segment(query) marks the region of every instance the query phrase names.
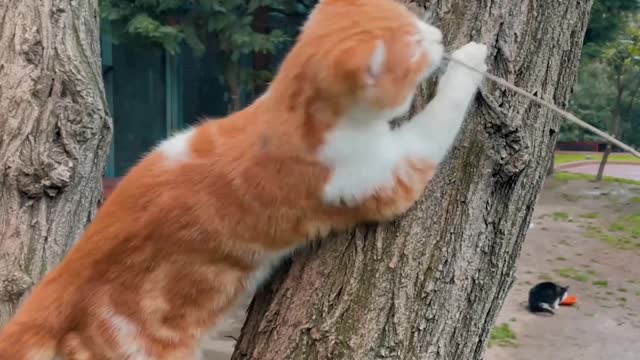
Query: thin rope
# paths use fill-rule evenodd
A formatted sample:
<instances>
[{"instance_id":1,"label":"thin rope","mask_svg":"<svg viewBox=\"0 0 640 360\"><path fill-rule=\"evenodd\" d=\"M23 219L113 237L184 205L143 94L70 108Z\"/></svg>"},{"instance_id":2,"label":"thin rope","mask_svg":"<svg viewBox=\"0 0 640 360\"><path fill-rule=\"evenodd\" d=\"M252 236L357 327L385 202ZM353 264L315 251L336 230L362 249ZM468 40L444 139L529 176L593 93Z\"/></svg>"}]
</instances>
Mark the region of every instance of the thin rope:
<instances>
[{"instance_id":1,"label":"thin rope","mask_svg":"<svg viewBox=\"0 0 640 360\"><path fill-rule=\"evenodd\" d=\"M550 109L567 120L605 139L619 147L629 152L635 156L640 158L640 153L630 146L624 143L607 133L593 126L578 118L574 115L566 111L559 108L553 104L539 98L497 76L478 70L471 66L453 58L449 54L445 54L444 58L475 72L483 75L494 82L515 92L545 107Z\"/></svg>"}]
</instances>

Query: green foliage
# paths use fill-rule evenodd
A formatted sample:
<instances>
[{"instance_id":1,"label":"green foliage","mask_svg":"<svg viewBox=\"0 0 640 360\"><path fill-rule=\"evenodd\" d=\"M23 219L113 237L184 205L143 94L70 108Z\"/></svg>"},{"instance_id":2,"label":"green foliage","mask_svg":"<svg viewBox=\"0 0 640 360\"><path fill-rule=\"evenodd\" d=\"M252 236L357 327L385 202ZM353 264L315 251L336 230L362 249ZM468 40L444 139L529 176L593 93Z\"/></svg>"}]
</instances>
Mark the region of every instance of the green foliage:
<instances>
[{"instance_id":1,"label":"green foliage","mask_svg":"<svg viewBox=\"0 0 640 360\"><path fill-rule=\"evenodd\" d=\"M215 43L225 58L224 81L237 87L250 87L270 80L272 74L263 70L256 72L250 67L241 65L240 59L244 56L259 53L271 54L288 45L297 34L300 25L316 0L100 0L100 10L102 19L110 24L112 38L115 42L134 41L141 45L161 46L172 54L179 52L184 44L190 47L196 55L202 55L206 50L205 44Z\"/></svg>"},{"instance_id":2,"label":"green foliage","mask_svg":"<svg viewBox=\"0 0 640 360\"><path fill-rule=\"evenodd\" d=\"M608 44L604 49L603 53L605 62L609 69L608 73L610 80L615 81L619 76L623 82L628 83L633 90L636 81L640 80L639 74L640 70L640 28L629 27L624 33L621 38Z\"/></svg>"},{"instance_id":3,"label":"green foliage","mask_svg":"<svg viewBox=\"0 0 640 360\"><path fill-rule=\"evenodd\" d=\"M578 81L575 87L569 109L584 120L596 127L614 132L626 142L640 146L640 78L640 22L640 15L627 17L626 27L613 41L597 44L599 54L598 58L586 57L580 67ZM570 124L563 123L559 137L560 141L591 141L600 139Z\"/></svg>"},{"instance_id":4,"label":"green foliage","mask_svg":"<svg viewBox=\"0 0 640 360\"><path fill-rule=\"evenodd\" d=\"M629 13L640 9L640 3L636 0L594 0L592 5L590 22L585 37L585 43L606 42L613 40L624 25L624 16Z\"/></svg>"},{"instance_id":5,"label":"green foliage","mask_svg":"<svg viewBox=\"0 0 640 360\"><path fill-rule=\"evenodd\" d=\"M163 25L156 20L151 18L145 13L141 13L136 15L127 23L126 31L133 36L146 37L152 41L160 43L163 46L171 53L175 53L178 49L180 43L184 37L182 33L173 27Z\"/></svg>"},{"instance_id":6,"label":"green foliage","mask_svg":"<svg viewBox=\"0 0 640 360\"><path fill-rule=\"evenodd\" d=\"M584 53L588 56L598 57L601 49L600 45L614 40L624 28L625 24L625 17L640 10L640 1L636 0L594 0L592 5L590 22L585 37L584 46Z\"/></svg>"},{"instance_id":7,"label":"green foliage","mask_svg":"<svg viewBox=\"0 0 640 360\"><path fill-rule=\"evenodd\" d=\"M594 126L601 129L607 128L607 122L610 118L612 105L615 99L614 87L607 77L607 66L597 61L587 61L582 62L579 70L578 81L574 88L574 92L569 105L569 110L585 121ZM599 137L585 131L578 127L567 122L562 122L559 137L559 141L602 141Z\"/></svg>"}]
</instances>

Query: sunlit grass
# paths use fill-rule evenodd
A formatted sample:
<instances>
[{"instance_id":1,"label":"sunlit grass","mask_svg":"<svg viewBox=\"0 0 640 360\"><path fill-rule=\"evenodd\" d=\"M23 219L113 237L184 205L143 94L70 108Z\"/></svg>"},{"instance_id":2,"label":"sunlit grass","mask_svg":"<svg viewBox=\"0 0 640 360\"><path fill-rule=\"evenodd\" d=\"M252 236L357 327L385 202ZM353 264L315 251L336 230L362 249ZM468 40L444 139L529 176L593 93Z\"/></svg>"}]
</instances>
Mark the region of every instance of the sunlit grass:
<instances>
[{"instance_id":1,"label":"sunlit grass","mask_svg":"<svg viewBox=\"0 0 640 360\"><path fill-rule=\"evenodd\" d=\"M578 215L582 218L589 219L595 219L599 218L600 214L596 212L589 212L591 213L586 213Z\"/></svg>"},{"instance_id":2,"label":"sunlit grass","mask_svg":"<svg viewBox=\"0 0 640 360\"><path fill-rule=\"evenodd\" d=\"M581 282L585 282L589 281L591 277L590 274L571 268L562 268L564 269L555 270L555 272L559 275L563 277L572 279Z\"/></svg>"},{"instance_id":3,"label":"sunlit grass","mask_svg":"<svg viewBox=\"0 0 640 360\"><path fill-rule=\"evenodd\" d=\"M556 180L565 182L574 181L595 181L595 175L587 174L583 174L560 171L554 173L553 178ZM617 183L635 185L640 185L640 181L636 180L626 179L607 176L604 176L602 181L606 183Z\"/></svg>"},{"instance_id":4,"label":"sunlit grass","mask_svg":"<svg viewBox=\"0 0 640 360\"><path fill-rule=\"evenodd\" d=\"M639 216L631 216L629 217L625 217L609 226L608 231L604 231L602 228L592 225L588 226L585 234L587 237L600 240L612 247L619 249L625 250L640 249L640 242L638 239L638 226L640 226L637 222Z\"/></svg>"},{"instance_id":5,"label":"sunlit grass","mask_svg":"<svg viewBox=\"0 0 640 360\"><path fill-rule=\"evenodd\" d=\"M489 342L489 347L494 345L503 346L517 346L515 341L517 337L513 331L510 327L508 323L504 323L494 327L491 332Z\"/></svg>"},{"instance_id":6,"label":"sunlit grass","mask_svg":"<svg viewBox=\"0 0 640 360\"><path fill-rule=\"evenodd\" d=\"M554 163L557 165L562 164L590 160L596 161L600 161L602 159L603 153L555 153ZM640 163L640 159L630 154L610 154L609 159L607 160L614 162L631 162Z\"/></svg>"}]
</instances>

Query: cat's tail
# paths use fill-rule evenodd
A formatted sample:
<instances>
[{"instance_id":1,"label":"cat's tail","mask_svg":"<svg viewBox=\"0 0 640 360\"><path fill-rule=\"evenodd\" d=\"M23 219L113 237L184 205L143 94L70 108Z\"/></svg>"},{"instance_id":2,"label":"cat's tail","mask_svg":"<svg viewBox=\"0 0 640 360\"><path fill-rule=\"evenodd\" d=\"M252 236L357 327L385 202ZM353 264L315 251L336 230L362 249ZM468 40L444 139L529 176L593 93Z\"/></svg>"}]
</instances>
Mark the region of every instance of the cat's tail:
<instances>
[{"instance_id":1,"label":"cat's tail","mask_svg":"<svg viewBox=\"0 0 640 360\"><path fill-rule=\"evenodd\" d=\"M547 313L551 315L555 315L554 311L552 309L548 304L544 303L537 303L533 304L529 304L529 310L533 313Z\"/></svg>"},{"instance_id":2,"label":"cat's tail","mask_svg":"<svg viewBox=\"0 0 640 360\"><path fill-rule=\"evenodd\" d=\"M44 281L33 289L31 293L19 307L15 315L0 331L0 360L52 360L56 358L60 342L69 329L70 321L70 316L73 312L74 303L65 298L65 294L47 281L46 276Z\"/></svg>"},{"instance_id":3,"label":"cat's tail","mask_svg":"<svg viewBox=\"0 0 640 360\"><path fill-rule=\"evenodd\" d=\"M51 328L43 324L29 322L25 322L15 319L8 324L0 333L0 360L52 360L56 357L59 339L59 335L54 333ZM50 310L55 312L55 309Z\"/></svg>"}]
</instances>

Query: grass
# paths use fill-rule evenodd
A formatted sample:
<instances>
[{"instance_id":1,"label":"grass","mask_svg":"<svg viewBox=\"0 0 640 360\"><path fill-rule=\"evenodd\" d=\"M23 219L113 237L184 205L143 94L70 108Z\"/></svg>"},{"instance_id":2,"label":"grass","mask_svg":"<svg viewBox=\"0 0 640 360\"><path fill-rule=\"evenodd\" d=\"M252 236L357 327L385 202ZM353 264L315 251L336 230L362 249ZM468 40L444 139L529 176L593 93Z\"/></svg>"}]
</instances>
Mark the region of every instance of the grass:
<instances>
[{"instance_id":1,"label":"grass","mask_svg":"<svg viewBox=\"0 0 640 360\"><path fill-rule=\"evenodd\" d=\"M626 292L629 291L625 288L618 288L617 291L620 292Z\"/></svg>"},{"instance_id":2,"label":"grass","mask_svg":"<svg viewBox=\"0 0 640 360\"><path fill-rule=\"evenodd\" d=\"M557 256L555 260L560 261L566 261L567 259L567 258L560 256L558 258Z\"/></svg>"},{"instance_id":3,"label":"grass","mask_svg":"<svg viewBox=\"0 0 640 360\"><path fill-rule=\"evenodd\" d=\"M595 212L590 212L592 213L586 213L579 215L581 218L590 219L595 219L599 218L600 214Z\"/></svg>"},{"instance_id":4,"label":"grass","mask_svg":"<svg viewBox=\"0 0 640 360\"><path fill-rule=\"evenodd\" d=\"M580 196L572 194L566 193L561 193L560 195L565 201L570 202L577 202L581 199Z\"/></svg>"},{"instance_id":5,"label":"grass","mask_svg":"<svg viewBox=\"0 0 640 360\"><path fill-rule=\"evenodd\" d=\"M563 277L572 279L581 282L586 282L590 280L591 276L590 274L571 268L562 268L564 269L559 269L554 271L559 275Z\"/></svg>"},{"instance_id":6,"label":"grass","mask_svg":"<svg viewBox=\"0 0 640 360\"><path fill-rule=\"evenodd\" d=\"M640 203L640 196L635 196L631 198L630 201L632 203Z\"/></svg>"},{"instance_id":7,"label":"grass","mask_svg":"<svg viewBox=\"0 0 640 360\"><path fill-rule=\"evenodd\" d=\"M553 281L553 278L548 274L543 273L538 276L540 280L547 281Z\"/></svg>"},{"instance_id":8,"label":"grass","mask_svg":"<svg viewBox=\"0 0 640 360\"><path fill-rule=\"evenodd\" d=\"M558 241L558 245L559 244L567 246L570 246L570 244L566 239L562 239ZM580 255L576 254L576 255L581 256L581 253Z\"/></svg>"},{"instance_id":9,"label":"grass","mask_svg":"<svg viewBox=\"0 0 640 360\"><path fill-rule=\"evenodd\" d=\"M609 231L620 232L624 232L631 236L632 238L636 239L640 239L640 214L636 214L627 216L620 219L609 226Z\"/></svg>"},{"instance_id":10,"label":"grass","mask_svg":"<svg viewBox=\"0 0 640 360\"><path fill-rule=\"evenodd\" d=\"M510 327L508 323L504 323L493 328L490 335L489 343L489 347L494 345L501 346L516 346L515 340L517 339L515 334Z\"/></svg>"},{"instance_id":11,"label":"grass","mask_svg":"<svg viewBox=\"0 0 640 360\"><path fill-rule=\"evenodd\" d=\"M566 182L575 181L595 181L595 175L589 174L582 174L567 172L559 171L554 173L553 178L558 181ZM640 185L640 181L636 180L626 179L607 176L604 176L602 181L606 183L631 184L629 185Z\"/></svg>"},{"instance_id":12,"label":"grass","mask_svg":"<svg viewBox=\"0 0 640 360\"><path fill-rule=\"evenodd\" d=\"M625 231L626 228L624 224L618 223L612 223L608 228L609 231L616 232Z\"/></svg>"},{"instance_id":13,"label":"grass","mask_svg":"<svg viewBox=\"0 0 640 360\"><path fill-rule=\"evenodd\" d=\"M592 153L588 154L580 153L555 153L554 160L555 164L562 164L581 161L590 160L601 161L603 154L601 153ZM630 154L610 154L608 161L631 162L640 163L640 159Z\"/></svg>"},{"instance_id":14,"label":"grass","mask_svg":"<svg viewBox=\"0 0 640 360\"><path fill-rule=\"evenodd\" d=\"M568 221L569 219L569 214L565 212L555 212L551 214L553 220L558 221Z\"/></svg>"},{"instance_id":15,"label":"grass","mask_svg":"<svg viewBox=\"0 0 640 360\"><path fill-rule=\"evenodd\" d=\"M640 249L640 241L636 240L633 236L629 237L626 233L620 234L623 230L618 231L618 233L614 234L609 233L605 232L601 229L595 226L588 226L585 235L590 238L597 239L606 243L610 246L614 248L623 250ZM625 230L632 229L627 227L621 228L617 226L609 226L609 229L616 229L620 228Z\"/></svg>"},{"instance_id":16,"label":"grass","mask_svg":"<svg viewBox=\"0 0 640 360\"><path fill-rule=\"evenodd\" d=\"M592 282L593 285L599 287L604 288L608 287L608 281L606 280L597 280Z\"/></svg>"}]
</instances>

